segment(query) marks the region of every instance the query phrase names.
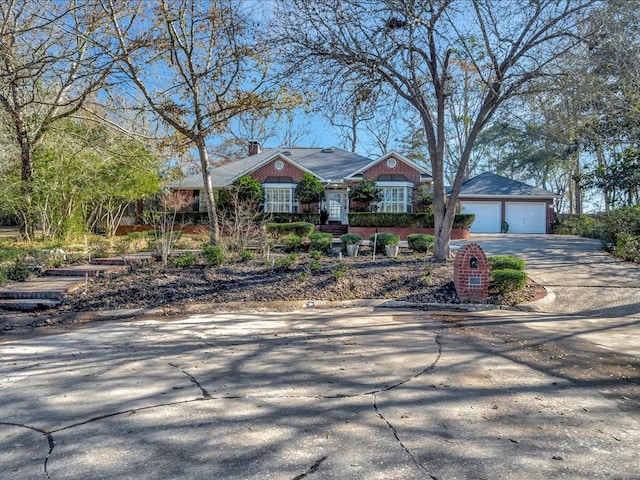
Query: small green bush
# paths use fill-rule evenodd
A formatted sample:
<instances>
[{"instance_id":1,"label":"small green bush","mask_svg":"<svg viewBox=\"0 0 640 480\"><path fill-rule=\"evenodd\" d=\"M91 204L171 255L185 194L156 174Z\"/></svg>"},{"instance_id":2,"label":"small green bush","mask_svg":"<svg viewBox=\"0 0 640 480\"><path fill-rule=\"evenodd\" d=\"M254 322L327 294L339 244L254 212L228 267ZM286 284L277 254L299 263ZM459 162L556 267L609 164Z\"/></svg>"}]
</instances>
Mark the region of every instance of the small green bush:
<instances>
[{"instance_id":1,"label":"small green bush","mask_svg":"<svg viewBox=\"0 0 640 480\"><path fill-rule=\"evenodd\" d=\"M254 259L256 254L252 251L248 250L245 250L240 253L240 260L244 262L246 262Z\"/></svg>"},{"instance_id":2,"label":"small green bush","mask_svg":"<svg viewBox=\"0 0 640 480\"><path fill-rule=\"evenodd\" d=\"M319 251L325 253L329 252L331 248L333 239L333 235L329 233L320 232L316 232L309 235L309 239L310 243L309 248L310 250Z\"/></svg>"},{"instance_id":3,"label":"small green bush","mask_svg":"<svg viewBox=\"0 0 640 480\"><path fill-rule=\"evenodd\" d=\"M318 272L320 269L321 271L321 265L319 261L318 260L314 260L309 263L309 268L311 272Z\"/></svg>"},{"instance_id":4,"label":"small green bush","mask_svg":"<svg viewBox=\"0 0 640 480\"><path fill-rule=\"evenodd\" d=\"M495 270L491 271L492 279L491 287L496 290L497 293L501 295L521 290L526 285L527 277L526 273L522 270L506 269L499 270Z\"/></svg>"},{"instance_id":5,"label":"small green bush","mask_svg":"<svg viewBox=\"0 0 640 480\"><path fill-rule=\"evenodd\" d=\"M386 232L382 232L380 233L374 234L369 237L370 244L373 249L375 240L375 253L385 253L385 245L397 245L401 239L398 235Z\"/></svg>"},{"instance_id":6,"label":"small green bush","mask_svg":"<svg viewBox=\"0 0 640 480\"><path fill-rule=\"evenodd\" d=\"M203 248L203 254L208 265L217 266L222 264L225 258L226 254L225 250L221 246L217 245L213 245L209 244Z\"/></svg>"},{"instance_id":7,"label":"small green bush","mask_svg":"<svg viewBox=\"0 0 640 480\"><path fill-rule=\"evenodd\" d=\"M302 250L302 238L298 235L291 233L280 238L280 242L282 246L282 250L285 252L297 252Z\"/></svg>"},{"instance_id":8,"label":"small green bush","mask_svg":"<svg viewBox=\"0 0 640 480\"><path fill-rule=\"evenodd\" d=\"M266 226L267 233L280 237L290 234L294 234L300 237L305 238L312 234L315 228L314 224L306 222L293 222L291 223L268 223Z\"/></svg>"},{"instance_id":9,"label":"small green bush","mask_svg":"<svg viewBox=\"0 0 640 480\"><path fill-rule=\"evenodd\" d=\"M428 253L432 248L435 242L434 236L426 234L411 234L407 236L408 247L413 250L417 252L424 253Z\"/></svg>"},{"instance_id":10,"label":"small green bush","mask_svg":"<svg viewBox=\"0 0 640 480\"><path fill-rule=\"evenodd\" d=\"M518 270L525 270L526 266L526 262L522 259L514 256L506 255L496 255L488 257L489 268L493 271L494 270L503 270L507 269Z\"/></svg>"},{"instance_id":11,"label":"small green bush","mask_svg":"<svg viewBox=\"0 0 640 480\"><path fill-rule=\"evenodd\" d=\"M352 244L359 244L362 242L363 238L358 234L352 233L348 233L340 236L341 241L343 245Z\"/></svg>"},{"instance_id":12,"label":"small green bush","mask_svg":"<svg viewBox=\"0 0 640 480\"><path fill-rule=\"evenodd\" d=\"M7 275L5 269L1 268L0 269L0 285L3 285L7 280Z\"/></svg>"},{"instance_id":13,"label":"small green bush","mask_svg":"<svg viewBox=\"0 0 640 480\"><path fill-rule=\"evenodd\" d=\"M318 260L323 256L322 252L315 250L310 250L309 252L309 256L313 259Z\"/></svg>"},{"instance_id":14,"label":"small green bush","mask_svg":"<svg viewBox=\"0 0 640 480\"><path fill-rule=\"evenodd\" d=\"M341 262L340 263L333 267L331 270L336 280L339 280L344 277L344 276L349 268L350 267L346 264Z\"/></svg>"},{"instance_id":15,"label":"small green bush","mask_svg":"<svg viewBox=\"0 0 640 480\"><path fill-rule=\"evenodd\" d=\"M180 268L185 268L190 267L196 264L199 258L192 252L187 252L183 254L172 259L172 263L175 267Z\"/></svg>"},{"instance_id":16,"label":"small green bush","mask_svg":"<svg viewBox=\"0 0 640 480\"><path fill-rule=\"evenodd\" d=\"M297 254L293 253L284 256L274 261L273 267L277 270L285 270L290 268L297 262L298 258Z\"/></svg>"},{"instance_id":17,"label":"small green bush","mask_svg":"<svg viewBox=\"0 0 640 480\"><path fill-rule=\"evenodd\" d=\"M13 262L9 266L6 270L6 278L13 281L21 282L25 281L32 275L33 271L29 266L25 263L24 258L15 258Z\"/></svg>"}]
</instances>

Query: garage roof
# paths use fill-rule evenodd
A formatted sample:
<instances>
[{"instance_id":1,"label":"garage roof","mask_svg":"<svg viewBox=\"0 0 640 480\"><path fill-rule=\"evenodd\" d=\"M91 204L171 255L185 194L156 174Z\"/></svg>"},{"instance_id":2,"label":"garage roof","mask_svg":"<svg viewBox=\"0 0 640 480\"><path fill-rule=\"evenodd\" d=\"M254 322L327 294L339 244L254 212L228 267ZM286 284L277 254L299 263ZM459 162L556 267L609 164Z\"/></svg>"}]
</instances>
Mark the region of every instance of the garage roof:
<instances>
[{"instance_id":1,"label":"garage roof","mask_svg":"<svg viewBox=\"0 0 640 480\"><path fill-rule=\"evenodd\" d=\"M508 196L546 198L555 198L559 195L544 189L533 186L492 173L486 172L471 179L461 185L460 197L501 197Z\"/></svg>"}]
</instances>

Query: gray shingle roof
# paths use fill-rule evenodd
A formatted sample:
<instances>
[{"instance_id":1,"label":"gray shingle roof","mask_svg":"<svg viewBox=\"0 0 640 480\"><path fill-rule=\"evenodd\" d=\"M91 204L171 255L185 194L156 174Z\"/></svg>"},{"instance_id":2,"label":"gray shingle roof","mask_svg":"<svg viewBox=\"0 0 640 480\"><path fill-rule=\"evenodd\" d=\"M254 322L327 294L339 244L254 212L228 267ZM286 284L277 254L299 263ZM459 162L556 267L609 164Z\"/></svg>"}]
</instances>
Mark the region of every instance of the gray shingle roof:
<instances>
[{"instance_id":1,"label":"gray shingle roof","mask_svg":"<svg viewBox=\"0 0 640 480\"><path fill-rule=\"evenodd\" d=\"M519 181L509 179L505 177L487 172L470 179L461 186L460 197L475 196L526 196L542 198L554 198L559 195L541 188L529 185Z\"/></svg>"},{"instance_id":2,"label":"gray shingle roof","mask_svg":"<svg viewBox=\"0 0 640 480\"><path fill-rule=\"evenodd\" d=\"M281 148L279 149L268 149L262 152L224 165L212 167L211 171L213 187L222 187L229 186L235 178L251 171L257 166L279 153L296 164L310 171L324 180L341 181L350 174L371 162L369 158L337 148L326 149L316 148ZM185 178L178 182L174 182L170 186L174 188L203 188L202 175L196 174Z\"/></svg>"}]
</instances>

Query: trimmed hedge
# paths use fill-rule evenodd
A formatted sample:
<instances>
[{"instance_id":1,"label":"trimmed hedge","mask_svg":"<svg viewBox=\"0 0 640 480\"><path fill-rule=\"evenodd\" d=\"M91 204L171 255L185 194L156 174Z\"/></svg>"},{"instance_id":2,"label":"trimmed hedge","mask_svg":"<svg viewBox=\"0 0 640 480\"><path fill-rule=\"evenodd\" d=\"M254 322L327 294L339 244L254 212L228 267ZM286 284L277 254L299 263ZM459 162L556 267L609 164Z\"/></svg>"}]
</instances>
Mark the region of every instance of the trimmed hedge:
<instances>
[{"instance_id":1,"label":"trimmed hedge","mask_svg":"<svg viewBox=\"0 0 640 480\"><path fill-rule=\"evenodd\" d=\"M525 270L526 266L526 262L522 259L514 256L506 255L497 255L488 257L488 263L491 270L504 270L508 269L517 270Z\"/></svg>"},{"instance_id":2,"label":"trimmed hedge","mask_svg":"<svg viewBox=\"0 0 640 480\"><path fill-rule=\"evenodd\" d=\"M492 270L491 274L492 276L492 287L501 295L517 291L523 289L526 284L527 278L527 274L523 270L507 269L503 269L501 270Z\"/></svg>"},{"instance_id":3,"label":"trimmed hedge","mask_svg":"<svg viewBox=\"0 0 640 480\"><path fill-rule=\"evenodd\" d=\"M398 235L386 232L383 232L375 234L369 236L370 245L373 249L374 242L375 240L375 253L385 253L385 245L397 245L401 239Z\"/></svg>"},{"instance_id":4,"label":"trimmed hedge","mask_svg":"<svg viewBox=\"0 0 640 480\"><path fill-rule=\"evenodd\" d=\"M435 242L435 238L433 235L423 234L411 234L407 236L408 247L413 250L417 252L423 253L427 253L433 246Z\"/></svg>"},{"instance_id":5,"label":"trimmed hedge","mask_svg":"<svg viewBox=\"0 0 640 480\"><path fill-rule=\"evenodd\" d=\"M268 223L266 226L266 231L279 237L289 234L294 234L304 238L308 237L314 232L315 226L314 224L306 222L293 222L291 223Z\"/></svg>"},{"instance_id":6,"label":"trimmed hedge","mask_svg":"<svg viewBox=\"0 0 640 480\"><path fill-rule=\"evenodd\" d=\"M432 213L390 213L376 212L372 213L368 212L351 212L349 215L349 225L356 227L387 227L410 228L434 228L434 219ZM469 228L475 219L475 214L456 214L454 219L453 228Z\"/></svg>"},{"instance_id":7,"label":"trimmed hedge","mask_svg":"<svg viewBox=\"0 0 640 480\"><path fill-rule=\"evenodd\" d=\"M309 248L310 251L319 251L325 253L329 252L331 248L332 243L333 239L333 235L330 233L316 232L309 235L309 239L310 243Z\"/></svg>"},{"instance_id":8,"label":"trimmed hedge","mask_svg":"<svg viewBox=\"0 0 640 480\"><path fill-rule=\"evenodd\" d=\"M321 223L320 218L320 213L269 213L265 215L267 220L271 223L299 223L301 222L310 223L314 225L318 225Z\"/></svg>"}]
</instances>

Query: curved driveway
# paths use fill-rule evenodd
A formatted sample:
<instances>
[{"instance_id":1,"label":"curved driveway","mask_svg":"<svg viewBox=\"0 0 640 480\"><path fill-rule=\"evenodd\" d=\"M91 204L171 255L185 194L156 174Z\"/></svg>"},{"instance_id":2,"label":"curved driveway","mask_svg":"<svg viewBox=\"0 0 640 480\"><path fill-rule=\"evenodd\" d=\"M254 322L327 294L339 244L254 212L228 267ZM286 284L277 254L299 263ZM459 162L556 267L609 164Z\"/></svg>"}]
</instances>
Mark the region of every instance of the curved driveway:
<instances>
[{"instance_id":1,"label":"curved driveway","mask_svg":"<svg viewBox=\"0 0 640 480\"><path fill-rule=\"evenodd\" d=\"M507 254L519 256L527 262L527 272L532 280L546 287L554 301L543 303L538 310L553 313L607 317L628 316L640 313L640 266L615 259L609 254L601 249L599 240L563 235L504 235L474 234L468 241L453 241L451 245L458 246L470 242L478 243L488 255Z\"/></svg>"}]
</instances>

